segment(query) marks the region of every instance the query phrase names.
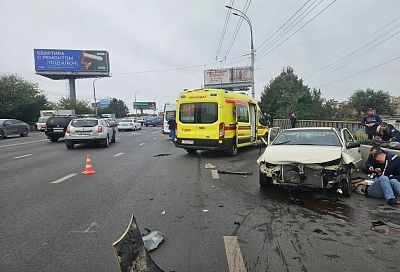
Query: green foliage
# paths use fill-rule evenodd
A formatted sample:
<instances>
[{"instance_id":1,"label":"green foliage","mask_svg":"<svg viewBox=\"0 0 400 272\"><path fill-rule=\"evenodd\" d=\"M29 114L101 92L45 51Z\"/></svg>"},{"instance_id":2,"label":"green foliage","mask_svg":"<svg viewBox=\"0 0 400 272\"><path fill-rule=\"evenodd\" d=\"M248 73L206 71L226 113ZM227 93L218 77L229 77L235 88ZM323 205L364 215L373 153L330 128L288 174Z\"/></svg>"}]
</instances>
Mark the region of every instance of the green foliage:
<instances>
[{"instance_id":1,"label":"green foliage","mask_svg":"<svg viewBox=\"0 0 400 272\"><path fill-rule=\"evenodd\" d=\"M119 118L127 116L129 114L129 110L127 106L123 100L118 100L120 99L113 98L107 108L104 108L98 109L98 114L100 115L106 113L114 113L117 119L118 118Z\"/></svg>"},{"instance_id":2,"label":"green foliage","mask_svg":"<svg viewBox=\"0 0 400 272\"><path fill-rule=\"evenodd\" d=\"M72 101L68 98L66 97L62 97L60 100L55 103L55 107L58 109L63 109L68 110L75 109L75 113L78 114L90 114L94 112L90 106L89 102L88 102L84 100L76 100L76 104L74 105Z\"/></svg>"},{"instance_id":3,"label":"green foliage","mask_svg":"<svg viewBox=\"0 0 400 272\"><path fill-rule=\"evenodd\" d=\"M0 118L14 118L30 123L36 122L40 114L40 110L49 109L51 105L47 98L39 89L37 84L29 82L16 75L0 75Z\"/></svg>"},{"instance_id":4,"label":"green foliage","mask_svg":"<svg viewBox=\"0 0 400 272\"><path fill-rule=\"evenodd\" d=\"M331 107L332 103L330 100L329 104L324 98L322 98L320 90L314 89L311 90L307 85L304 85L302 79L299 79L291 67L288 67L283 70L279 76L271 80L269 84L265 87L261 97L260 107L265 112L272 113L275 118L288 118L290 112L295 111L299 119L307 120L314 119L331 119L334 113L334 109Z\"/></svg>"},{"instance_id":5,"label":"green foliage","mask_svg":"<svg viewBox=\"0 0 400 272\"><path fill-rule=\"evenodd\" d=\"M349 105L359 113L365 112L367 108L374 108L378 114L385 115L390 115L394 113L394 110L390 103L390 96L388 92L381 90L376 91L368 87L366 90L359 89L354 92L349 99Z\"/></svg>"}]
</instances>

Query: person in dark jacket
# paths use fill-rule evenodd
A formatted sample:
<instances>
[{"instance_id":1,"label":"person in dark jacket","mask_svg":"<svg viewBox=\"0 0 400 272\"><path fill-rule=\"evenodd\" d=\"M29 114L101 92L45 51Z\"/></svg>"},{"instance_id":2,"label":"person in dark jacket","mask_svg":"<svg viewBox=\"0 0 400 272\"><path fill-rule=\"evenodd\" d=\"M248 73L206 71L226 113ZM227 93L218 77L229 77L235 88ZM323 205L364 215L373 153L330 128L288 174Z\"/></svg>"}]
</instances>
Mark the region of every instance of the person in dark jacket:
<instances>
[{"instance_id":1,"label":"person in dark jacket","mask_svg":"<svg viewBox=\"0 0 400 272\"><path fill-rule=\"evenodd\" d=\"M168 119L168 124L170 132L170 136L171 142L172 144L175 139L176 133L176 121L175 116L171 116L169 120Z\"/></svg>"},{"instance_id":2,"label":"person in dark jacket","mask_svg":"<svg viewBox=\"0 0 400 272\"><path fill-rule=\"evenodd\" d=\"M272 114L268 113L267 115L267 119L268 125L271 129L273 127L273 123L274 119L273 120Z\"/></svg>"},{"instance_id":3,"label":"person in dark jacket","mask_svg":"<svg viewBox=\"0 0 400 272\"><path fill-rule=\"evenodd\" d=\"M377 133L377 128L381 123L382 121L379 115L375 114L374 113L372 108L368 108L366 116L363 117L361 124L364 126L365 126L365 131L368 136L368 139L370 140L374 139L373 138Z\"/></svg>"},{"instance_id":4,"label":"person in dark jacket","mask_svg":"<svg viewBox=\"0 0 400 272\"><path fill-rule=\"evenodd\" d=\"M362 172L367 175L370 175L375 176L380 174L383 172L384 168L385 165L380 163L376 161L374 155L377 153L382 151L383 152L381 148L378 146L372 146L370 149L370 153L366 162L365 167L362 168Z\"/></svg>"},{"instance_id":5,"label":"person in dark jacket","mask_svg":"<svg viewBox=\"0 0 400 272\"><path fill-rule=\"evenodd\" d=\"M296 127L297 122L297 118L295 112L292 112L290 116L291 127L294 128Z\"/></svg>"},{"instance_id":6,"label":"person in dark jacket","mask_svg":"<svg viewBox=\"0 0 400 272\"><path fill-rule=\"evenodd\" d=\"M391 125L385 122L382 122L380 126L381 136L382 140L387 141L391 141L400 142L400 131L395 128Z\"/></svg>"}]
</instances>

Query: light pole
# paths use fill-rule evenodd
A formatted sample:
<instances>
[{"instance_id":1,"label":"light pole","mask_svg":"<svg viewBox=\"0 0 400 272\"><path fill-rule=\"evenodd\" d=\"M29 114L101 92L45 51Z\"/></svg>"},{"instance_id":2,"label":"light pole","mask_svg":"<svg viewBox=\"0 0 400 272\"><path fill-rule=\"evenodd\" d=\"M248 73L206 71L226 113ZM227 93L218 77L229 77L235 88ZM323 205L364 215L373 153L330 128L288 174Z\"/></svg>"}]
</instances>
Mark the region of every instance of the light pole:
<instances>
[{"instance_id":1,"label":"light pole","mask_svg":"<svg viewBox=\"0 0 400 272\"><path fill-rule=\"evenodd\" d=\"M95 111L95 115L97 118L98 114L97 105L96 95L95 84L96 80L101 79L99 78L95 78L93 81L93 91L94 95Z\"/></svg>"},{"instance_id":2,"label":"light pole","mask_svg":"<svg viewBox=\"0 0 400 272\"><path fill-rule=\"evenodd\" d=\"M254 57L255 53L253 41L253 36L252 25L250 20L247 16L246 14L241 11L230 6L225 6L226 8L234 10L240 13L240 14L234 12L233 15L238 16L242 18L249 24L251 37L251 64L252 82L252 97L255 98L255 91L254 72L254 65L255 59Z\"/></svg>"},{"instance_id":3,"label":"light pole","mask_svg":"<svg viewBox=\"0 0 400 272\"><path fill-rule=\"evenodd\" d=\"M136 104L136 94L140 92L140 90L138 90L134 92L134 101ZM136 118L137 116L137 107L135 110Z\"/></svg>"}]
</instances>

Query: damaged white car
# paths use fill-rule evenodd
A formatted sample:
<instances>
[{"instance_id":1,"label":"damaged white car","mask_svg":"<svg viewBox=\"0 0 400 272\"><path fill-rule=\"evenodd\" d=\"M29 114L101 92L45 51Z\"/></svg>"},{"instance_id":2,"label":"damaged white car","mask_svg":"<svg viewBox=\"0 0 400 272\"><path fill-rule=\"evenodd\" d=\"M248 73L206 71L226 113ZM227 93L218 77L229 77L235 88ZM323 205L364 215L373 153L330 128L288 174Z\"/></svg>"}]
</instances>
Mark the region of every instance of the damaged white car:
<instances>
[{"instance_id":1,"label":"damaged white car","mask_svg":"<svg viewBox=\"0 0 400 272\"><path fill-rule=\"evenodd\" d=\"M325 127L313 127L311 128L298 128L283 130L278 133L274 139L271 139L274 131L270 131L267 146L264 152L257 161L260 167L259 180L261 187L268 187L274 184L289 186L305 186L317 188L334 188L344 196L349 197L352 190L352 183L351 176L355 169L360 169L362 161L359 149L360 144L356 143L351 133L346 129L342 129L339 133L335 128Z\"/></svg>"}]
</instances>

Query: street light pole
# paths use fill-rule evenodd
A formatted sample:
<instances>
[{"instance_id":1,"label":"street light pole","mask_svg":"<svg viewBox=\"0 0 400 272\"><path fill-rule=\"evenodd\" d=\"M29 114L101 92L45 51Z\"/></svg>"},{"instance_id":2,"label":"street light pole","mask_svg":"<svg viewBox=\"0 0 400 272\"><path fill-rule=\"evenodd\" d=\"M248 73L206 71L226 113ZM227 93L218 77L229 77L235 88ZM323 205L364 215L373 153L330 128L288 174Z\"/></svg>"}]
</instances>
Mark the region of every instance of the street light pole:
<instances>
[{"instance_id":1,"label":"street light pole","mask_svg":"<svg viewBox=\"0 0 400 272\"><path fill-rule=\"evenodd\" d=\"M139 91L140 93L140 90L138 90L134 92L134 102L136 102L136 95ZM135 110L136 118L137 116L137 107Z\"/></svg>"},{"instance_id":2,"label":"street light pole","mask_svg":"<svg viewBox=\"0 0 400 272\"><path fill-rule=\"evenodd\" d=\"M95 111L95 115L97 118L98 114L97 105L96 95L95 84L96 80L100 79L99 78L95 78L93 81L93 91L94 95Z\"/></svg>"},{"instance_id":3,"label":"street light pole","mask_svg":"<svg viewBox=\"0 0 400 272\"><path fill-rule=\"evenodd\" d=\"M253 36L252 25L250 20L247 16L246 14L241 11L230 6L225 6L226 8L234 10L240 13L241 14L235 13L233 13L233 15L238 16L244 19L248 24L250 29L251 39L251 65L252 83L252 97L255 98L255 90L254 71L255 57L255 53L253 41Z\"/></svg>"}]
</instances>

